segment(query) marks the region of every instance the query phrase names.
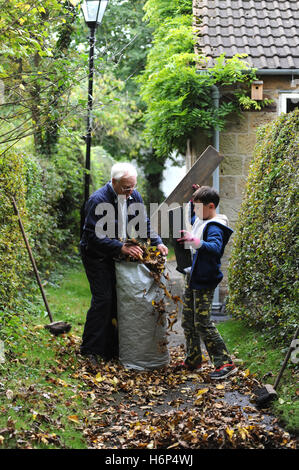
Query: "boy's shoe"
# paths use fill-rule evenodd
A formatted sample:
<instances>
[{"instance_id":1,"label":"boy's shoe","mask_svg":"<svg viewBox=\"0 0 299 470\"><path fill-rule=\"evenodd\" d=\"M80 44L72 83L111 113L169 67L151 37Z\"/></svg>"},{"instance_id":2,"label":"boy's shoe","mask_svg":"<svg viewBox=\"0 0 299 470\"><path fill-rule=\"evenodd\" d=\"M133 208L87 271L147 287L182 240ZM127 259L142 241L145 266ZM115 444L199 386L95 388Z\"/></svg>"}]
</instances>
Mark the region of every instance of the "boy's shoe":
<instances>
[{"instance_id":1,"label":"boy's shoe","mask_svg":"<svg viewBox=\"0 0 299 470\"><path fill-rule=\"evenodd\" d=\"M193 371L200 370L202 366L200 364L196 366L192 366L185 363L186 362L182 362L178 364L174 367L178 370L184 370Z\"/></svg>"},{"instance_id":2,"label":"boy's shoe","mask_svg":"<svg viewBox=\"0 0 299 470\"><path fill-rule=\"evenodd\" d=\"M220 380L229 377L229 376L234 374L237 372L237 368L234 363L229 363L231 364L225 364L215 370L215 371L210 374L210 378L213 380Z\"/></svg>"}]
</instances>

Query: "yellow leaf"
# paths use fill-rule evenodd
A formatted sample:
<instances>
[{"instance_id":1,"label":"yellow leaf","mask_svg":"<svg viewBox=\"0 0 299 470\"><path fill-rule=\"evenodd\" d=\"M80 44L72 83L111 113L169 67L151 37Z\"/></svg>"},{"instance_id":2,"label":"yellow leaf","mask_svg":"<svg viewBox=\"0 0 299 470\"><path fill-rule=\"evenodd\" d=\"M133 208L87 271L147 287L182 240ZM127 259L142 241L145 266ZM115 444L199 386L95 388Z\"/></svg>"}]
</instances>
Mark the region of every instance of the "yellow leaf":
<instances>
[{"instance_id":1,"label":"yellow leaf","mask_svg":"<svg viewBox=\"0 0 299 470\"><path fill-rule=\"evenodd\" d=\"M70 415L72 416L68 416L68 419L73 422L78 423L79 423L79 419L77 415Z\"/></svg>"},{"instance_id":2,"label":"yellow leaf","mask_svg":"<svg viewBox=\"0 0 299 470\"><path fill-rule=\"evenodd\" d=\"M44 328L44 325L37 325L32 329L35 330L39 330Z\"/></svg>"},{"instance_id":3,"label":"yellow leaf","mask_svg":"<svg viewBox=\"0 0 299 470\"><path fill-rule=\"evenodd\" d=\"M198 398L194 401L195 405L199 405L203 403L204 395L204 394L208 392L210 390L207 388L203 388L205 389L199 389L196 394Z\"/></svg>"},{"instance_id":4,"label":"yellow leaf","mask_svg":"<svg viewBox=\"0 0 299 470\"><path fill-rule=\"evenodd\" d=\"M224 389L225 388L224 385L220 384L217 384L216 387L218 389Z\"/></svg>"},{"instance_id":5,"label":"yellow leaf","mask_svg":"<svg viewBox=\"0 0 299 470\"><path fill-rule=\"evenodd\" d=\"M210 390L207 388L202 388L204 389L199 389L196 394L197 396L201 396L203 394L208 392Z\"/></svg>"},{"instance_id":6,"label":"yellow leaf","mask_svg":"<svg viewBox=\"0 0 299 470\"><path fill-rule=\"evenodd\" d=\"M238 427L238 429L242 439L245 440L247 436L249 436L248 430L246 428Z\"/></svg>"},{"instance_id":7,"label":"yellow leaf","mask_svg":"<svg viewBox=\"0 0 299 470\"><path fill-rule=\"evenodd\" d=\"M234 434L234 430L229 428L229 427L226 428L226 432L228 435L230 440L231 440Z\"/></svg>"},{"instance_id":8,"label":"yellow leaf","mask_svg":"<svg viewBox=\"0 0 299 470\"><path fill-rule=\"evenodd\" d=\"M244 377L248 377L250 374L250 370L248 369L246 369L244 373Z\"/></svg>"},{"instance_id":9,"label":"yellow leaf","mask_svg":"<svg viewBox=\"0 0 299 470\"><path fill-rule=\"evenodd\" d=\"M105 377L102 376L100 372L95 376L95 380L98 382L101 382L105 380Z\"/></svg>"},{"instance_id":10,"label":"yellow leaf","mask_svg":"<svg viewBox=\"0 0 299 470\"><path fill-rule=\"evenodd\" d=\"M68 385L65 381L61 379L57 379L57 381L59 384L60 385L64 387L68 387Z\"/></svg>"}]
</instances>

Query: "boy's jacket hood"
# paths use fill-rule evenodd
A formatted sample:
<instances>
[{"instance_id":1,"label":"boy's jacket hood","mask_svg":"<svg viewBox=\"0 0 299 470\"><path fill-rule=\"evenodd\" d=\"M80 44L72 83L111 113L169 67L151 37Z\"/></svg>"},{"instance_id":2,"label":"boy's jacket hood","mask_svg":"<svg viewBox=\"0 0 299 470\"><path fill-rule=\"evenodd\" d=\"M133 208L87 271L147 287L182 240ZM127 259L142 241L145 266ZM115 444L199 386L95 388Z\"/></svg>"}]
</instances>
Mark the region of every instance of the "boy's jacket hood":
<instances>
[{"instance_id":1,"label":"boy's jacket hood","mask_svg":"<svg viewBox=\"0 0 299 470\"><path fill-rule=\"evenodd\" d=\"M218 214L213 218L205 221L199 220L201 219L196 219L192 229L192 234L196 237L200 238L202 241L205 230L209 224L213 224L220 225L220 227L225 228L224 232L228 234L228 239L233 232L233 231L228 225L228 219L226 215L222 214Z\"/></svg>"},{"instance_id":2,"label":"boy's jacket hood","mask_svg":"<svg viewBox=\"0 0 299 470\"><path fill-rule=\"evenodd\" d=\"M218 222L228 227L228 219L226 215L222 214L217 214L214 218L207 221L208 222Z\"/></svg>"}]
</instances>

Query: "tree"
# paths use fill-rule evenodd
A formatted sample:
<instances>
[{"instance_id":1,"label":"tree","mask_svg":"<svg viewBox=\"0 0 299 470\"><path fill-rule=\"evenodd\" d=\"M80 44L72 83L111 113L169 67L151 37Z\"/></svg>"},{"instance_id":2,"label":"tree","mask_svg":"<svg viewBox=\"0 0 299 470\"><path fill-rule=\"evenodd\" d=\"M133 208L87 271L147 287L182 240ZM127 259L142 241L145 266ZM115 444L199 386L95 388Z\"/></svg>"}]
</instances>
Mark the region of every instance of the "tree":
<instances>
[{"instance_id":1,"label":"tree","mask_svg":"<svg viewBox=\"0 0 299 470\"><path fill-rule=\"evenodd\" d=\"M71 87L76 76L74 72L78 66L79 56L72 45L71 40L79 10L70 1L46 0L41 6L35 0L21 1L14 0L10 2L2 1L1 8L3 13L0 25L0 39L3 46L1 51L2 63L0 70L0 77L4 83L5 91L4 101L1 106L2 114L1 118L5 125L4 130L0 136L0 141L6 149L28 135L33 135L36 152L49 156L53 155L58 140L59 130L62 120L68 111L65 96L67 90Z\"/></svg>"}]
</instances>

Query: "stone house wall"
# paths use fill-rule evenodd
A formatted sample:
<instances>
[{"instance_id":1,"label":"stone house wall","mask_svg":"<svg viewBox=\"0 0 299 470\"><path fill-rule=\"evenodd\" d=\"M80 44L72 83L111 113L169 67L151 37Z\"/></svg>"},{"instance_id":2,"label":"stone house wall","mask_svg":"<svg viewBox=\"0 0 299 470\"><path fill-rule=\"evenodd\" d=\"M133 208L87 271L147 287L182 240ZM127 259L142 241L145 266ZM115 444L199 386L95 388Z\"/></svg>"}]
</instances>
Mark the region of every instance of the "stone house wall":
<instances>
[{"instance_id":1,"label":"stone house wall","mask_svg":"<svg viewBox=\"0 0 299 470\"><path fill-rule=\"evenodd\" d=\"M231 118L226 127L220 134L220 153L224 157L219 169L219 183L220 201L219 212L226 214L229 220L230 226L234 229L238 216L250 164L253 154L256 141L256 132L258 128L270 122L278 116L279 112L279 91L296 90L291 85L291 76L261 76L260 79L264 81L264 98L270 98L274 100L274 104L261 111L243 112L241 118ZM189 148L189 154L186 159L187 171L206 147L213 142L198 132L193 138ZM220 300L222 302L227 293L227 268L232 245L233 235L226 249L222 262L224 278L220 286ZM212 186L212 178L205 183ZM299 88L297 85L297 90L299 93Z\"/></svg>"}]
</instances>

